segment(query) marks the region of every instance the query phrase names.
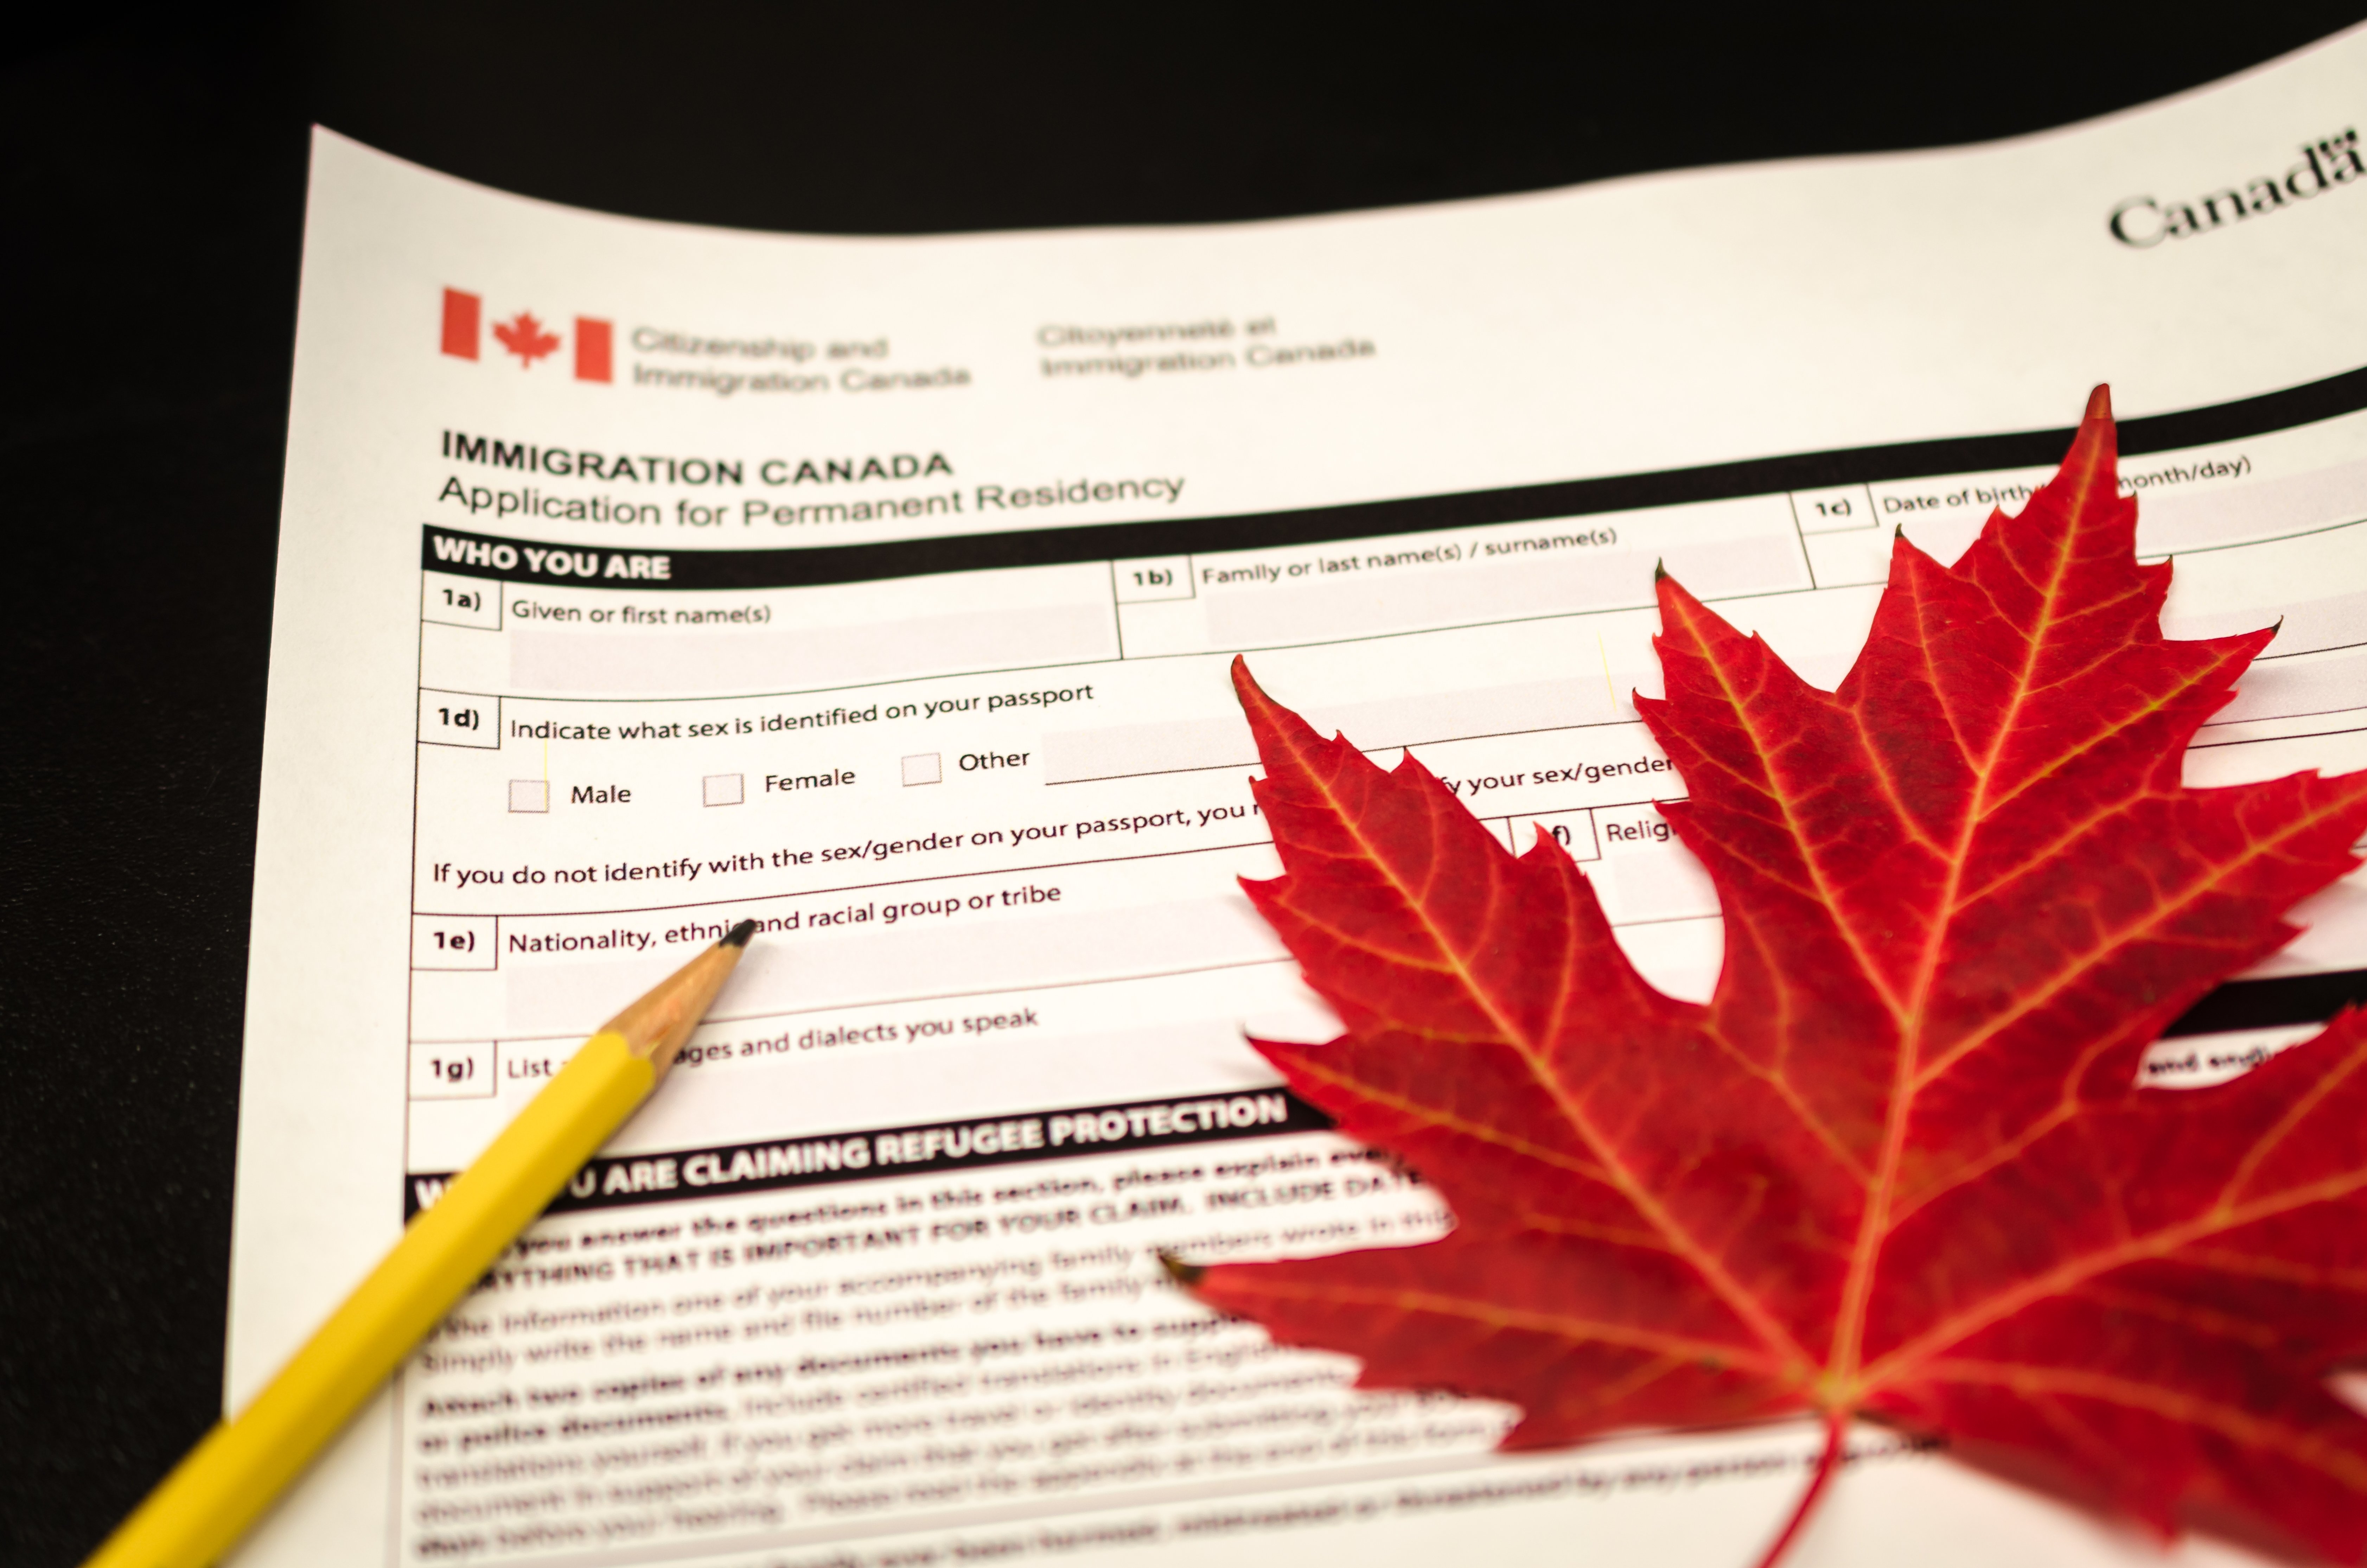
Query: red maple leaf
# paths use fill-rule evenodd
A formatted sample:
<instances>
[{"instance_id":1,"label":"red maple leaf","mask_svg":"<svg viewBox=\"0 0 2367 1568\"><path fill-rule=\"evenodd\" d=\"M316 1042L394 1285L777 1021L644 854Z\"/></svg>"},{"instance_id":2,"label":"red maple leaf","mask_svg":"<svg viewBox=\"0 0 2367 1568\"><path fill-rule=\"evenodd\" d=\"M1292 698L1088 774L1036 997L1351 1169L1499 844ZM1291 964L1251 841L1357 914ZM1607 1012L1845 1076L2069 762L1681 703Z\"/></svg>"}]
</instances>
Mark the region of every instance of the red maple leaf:
<instances>
[{"instance_id":1,"label":"red maple leaf","mask_svg":"<svg viewBox=\"0 0 2367 1568\"><path fill-rule=\"evenodd\" d=\"M511 321L495 324L492 329L493 335L508 350L521 358L522 368L529 368L534 361L553 352L560 347L561 338L544 331L541 323L529 312L522 311Z\"/></svg>"},{"instance_id":2,"label":"red maple leaf","mask_svg":"<svg viewBox=\"0 0 2367 1568\"><path fill-rule=\"evenodd\" d=\"M2058 476L1945 569L1900 536L1866 648L1837 692L1818 691L1669 579L1658 583L1667 697L1637 707L1690 791L1659 810L1715 878L1724 915L1724 967L1706 1006L1661 995L1630 967L1585 879L1549 836L1516 859L1410 756L1387 774L1280 707L1234 668L1267 775L1256 789L1287 874L1245 886L1347 1029L1328 1045L1255 1042L1300 1095L1422 1173L1452 1208L1456 1228L1437 1243L1269 1264L1172 1267L1206 1303L1262 1323L1277 1340L1361 1357L1360 1387L1446 1390L1519 1404L1509 1449L1564 1445L1626 1428L1699 1428L1811 1414L1826 1424L1824 1458L1769 1562L1808 1517L1853 1418L1944 1438L1958 1456L2125 1511L2167 1535L2191 1521L2254 1528L2348 1562L2367 1551L2367 1421L2327 1392L2327 1373L2367 1346L2367 1015L2353 1014L2235 1082L2190 1091L2135 1087L2146 1046L2204 992L2293 937L2282 913L2348 869L2367 819L2367 773L2193 790L2180 785L2183 751L2271 632L2169 642L2157 626L2171 568L2135 561L2135 504L2117 494L2110 406L2101 387Z\"/></svg>"}]
</instances>

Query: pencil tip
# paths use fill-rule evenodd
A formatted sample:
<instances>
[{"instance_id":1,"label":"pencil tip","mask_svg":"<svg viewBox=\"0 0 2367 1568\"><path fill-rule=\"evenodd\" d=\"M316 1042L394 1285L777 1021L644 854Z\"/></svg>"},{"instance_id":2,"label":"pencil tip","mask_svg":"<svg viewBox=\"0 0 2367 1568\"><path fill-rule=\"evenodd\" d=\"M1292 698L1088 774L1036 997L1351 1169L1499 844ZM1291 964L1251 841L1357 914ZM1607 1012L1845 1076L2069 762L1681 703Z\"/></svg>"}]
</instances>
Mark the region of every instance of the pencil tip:
<instances>
[{"instance_id":1,"label":"pencil tip","mask_svg":"<svg viewBox=\"0 0 2367 1568\"><path fill-rule=\"evenodd\" d=\"M719 941L719 946L733 948L744 948L756 929L756 922L752 919L744 919L733 926L728 934Z\"/></svg>"}]
</instances>

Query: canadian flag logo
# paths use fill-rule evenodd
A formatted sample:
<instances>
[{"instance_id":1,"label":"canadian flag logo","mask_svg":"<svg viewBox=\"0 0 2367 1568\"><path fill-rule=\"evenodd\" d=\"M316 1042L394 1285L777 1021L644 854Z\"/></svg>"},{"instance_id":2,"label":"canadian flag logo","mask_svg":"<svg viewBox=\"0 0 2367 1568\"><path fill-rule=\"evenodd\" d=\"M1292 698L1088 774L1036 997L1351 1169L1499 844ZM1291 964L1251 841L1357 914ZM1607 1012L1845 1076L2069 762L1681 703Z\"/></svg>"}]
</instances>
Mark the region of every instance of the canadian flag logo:
<instances>
[{"instance_id":1,"label":"canadian flag logo","mask_svg":"<svg viewBox=\"0 0 2367 1568\"><path fill-rule=\"evenodd\" d=\"M485 331L482 301L479 294L447 287L443 291L440 351L445 355L474 361L481 358ZM559 351L563 338L529 311L520 310L513 317L493 323L489 333L501 348L516 357L521 369L532 369L536 362ZM575 380L608 383L613 381L613 322L577 315L573 320L572 362Z\"/></svg>"}]
</instances>

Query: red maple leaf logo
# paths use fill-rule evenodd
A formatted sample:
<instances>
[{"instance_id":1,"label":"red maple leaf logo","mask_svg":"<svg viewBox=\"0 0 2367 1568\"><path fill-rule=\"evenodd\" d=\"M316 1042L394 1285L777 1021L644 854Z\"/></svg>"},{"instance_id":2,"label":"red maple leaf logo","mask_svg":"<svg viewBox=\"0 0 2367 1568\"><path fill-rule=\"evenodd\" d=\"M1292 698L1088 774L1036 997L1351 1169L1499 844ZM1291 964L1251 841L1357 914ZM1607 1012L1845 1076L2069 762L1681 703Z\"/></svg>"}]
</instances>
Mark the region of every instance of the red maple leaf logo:
<instances>
[{"instance_id":1,"label":"red maple leaf logo","mask_svg":"<svg viewBox=\"0 0 2367 1568\"><path fill-rule=\"evenodd\" d=\"M512 321L494 324L493 335L509 350L521 358L523 368L528 368L536 359L549 355L559 347L561 340L557 335L545 332L541 323L529 312L522 311Z\"/></svg>"}]
</instances>

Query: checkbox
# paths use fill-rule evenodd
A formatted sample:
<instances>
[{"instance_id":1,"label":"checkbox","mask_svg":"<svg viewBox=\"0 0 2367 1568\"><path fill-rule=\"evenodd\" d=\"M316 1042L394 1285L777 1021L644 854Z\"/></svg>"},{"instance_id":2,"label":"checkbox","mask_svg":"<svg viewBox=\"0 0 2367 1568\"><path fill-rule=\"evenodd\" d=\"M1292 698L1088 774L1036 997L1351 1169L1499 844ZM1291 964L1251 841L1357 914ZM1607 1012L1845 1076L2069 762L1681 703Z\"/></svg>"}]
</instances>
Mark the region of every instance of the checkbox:
<instances>
[{"instance_id":1,"label":"checkbox","mask_svg":"<svg viewBox=\"0 0 2367 1568\"><path fill-rule=\"evenodd\" d=\"M901 759L902 781L905 786L938 784L942 781L941 754L931 753L905 756Z\"/></svg>"},{"instance_id":2,"label":"checkbox","mask_svg":"<svg viewBox=\"0 0 2367 1568\"><path fill-rule=\"evenodd\" d=\"M549 811L549 783L543 779L514 779L509 782L509 812L544 813Z\"/></svg>"},{"instance_id":3,"label":"checkbox","mask_svg":"<svg viewBox=\"0 0 2367 1568\"><path fill-rule=\"evenodd\" d=\"M704 805L710 807L738 805L744 801L744 775L737 773L722 775L706 776L703 781Z\"/></svg>"}]
</instances>

